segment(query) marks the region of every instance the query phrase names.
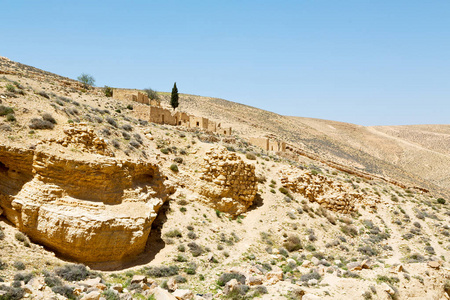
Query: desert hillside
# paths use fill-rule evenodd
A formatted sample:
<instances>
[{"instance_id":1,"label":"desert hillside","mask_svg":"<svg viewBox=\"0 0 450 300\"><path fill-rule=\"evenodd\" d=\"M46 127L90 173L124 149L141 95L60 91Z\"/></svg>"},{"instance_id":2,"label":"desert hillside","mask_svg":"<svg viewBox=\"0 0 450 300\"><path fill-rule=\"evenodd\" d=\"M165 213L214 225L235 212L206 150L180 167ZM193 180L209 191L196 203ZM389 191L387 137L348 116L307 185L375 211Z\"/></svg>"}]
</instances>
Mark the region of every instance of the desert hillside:
<instances>
[{"instance_id":1,"label":"desert hillside","mask_svg":"<svg viewBox=\"0 0 450 300\"><path fill-rule=\"evenodd\" d=\"M367 127L346 123L281 115L221 99L181 94L177 110L195 118L202 117L233 129L230 135L194 126L173 126L143 118L141 112L150 110L150 105L111 97L104 89L87 86L70 79L0 57L0 299L368 299L450 299L450 177L450 125L381 126ZM264 149L252 142L252 138L265 136L279 147L278 151ZM169 93L159 92L160 109L169 108Z\"/></svg>"},{"instance_id":2,"label":"desert hillside","mask_svg":"<svg viewBox=\"0 0 450 300\"><path fill-rule=\"evenodd\" d=\"M180 107L184 110L204 115L210 118L228 122L240 134L247 136L257 136L271 133L283 140L291 142L301 148L319 155L323 158L359 169L367 172L397 179L410 185L417 185L442 195L448 196L450 184L448 173L450 166L450 159L448 151L450 147L449 125L382 126L366 127L358 125L340 122L308 118L283 116L237 103L215 98L187 95L183 95Z\"/></svg>"}]
</instances>

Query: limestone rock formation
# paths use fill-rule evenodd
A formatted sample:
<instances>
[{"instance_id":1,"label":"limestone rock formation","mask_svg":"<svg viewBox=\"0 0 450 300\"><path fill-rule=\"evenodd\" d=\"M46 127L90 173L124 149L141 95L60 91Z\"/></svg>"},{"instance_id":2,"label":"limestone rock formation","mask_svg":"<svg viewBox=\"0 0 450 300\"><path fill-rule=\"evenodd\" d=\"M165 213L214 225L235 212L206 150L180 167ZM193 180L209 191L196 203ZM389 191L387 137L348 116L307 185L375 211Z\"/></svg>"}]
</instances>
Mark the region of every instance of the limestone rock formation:
<instances>
[{"instance_id":1,"label":"limestone rock formation","mask_svg":"<svg viewBox=\"0 0 450 300\"><path fill-rule=\"evenodd\" d=\"M280 177L282 186L295 193L298 193L306 197L309 201L318 203L325 208L335 211L345 213L351 213L355 208L355 203L364 201L364 195L355 191L349 186L339 181L334 180L321 174L314 174L308 170L296 170L282 169L280 172Z\"/></svg>"},{"instance_id":2,"label":"limestone rock formation","mask_svg":"<svg viewBox=\"0 0 450 300\"><path fill-rule=\"evenodd\" d=\"M156 163L121 160L93 154L85 154L80 158L73 158L63 154L55 155L35 150L27 150L0 145L0 206L7 218L34 241L49 247L66 256L82 262L105 262L122 260L130 256L138 254L144 250L151 227L159 209L173 189L167 182Z\"/></svg>"},{"instance_id":3,"label":"limestone rock formation","mask_svg":"<svg viewBox=\"0 0 450 300\"><path fill-rule=\"evenodd\" d=\"M202 173L198 182L196 188L200 195L204 196L202 200L214 208L233 215L237 215L245 212L252 203L255 197L257 190L257 183L255 173L255 166L245 162L236 154L228 151L224 148L216 148L207 152L202 166Z\"/></svg>"}]
</instances>

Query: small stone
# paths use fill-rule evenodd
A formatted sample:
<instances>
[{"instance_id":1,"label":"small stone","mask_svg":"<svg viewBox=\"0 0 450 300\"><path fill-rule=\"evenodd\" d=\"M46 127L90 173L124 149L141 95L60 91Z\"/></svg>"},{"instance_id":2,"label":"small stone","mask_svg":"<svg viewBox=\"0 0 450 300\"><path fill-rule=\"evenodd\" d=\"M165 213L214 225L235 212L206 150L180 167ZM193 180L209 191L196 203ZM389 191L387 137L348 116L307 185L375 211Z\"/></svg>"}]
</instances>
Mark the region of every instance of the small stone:
<instances>
[{"instance_id":1,"label":"small stone","mask_svg":"<svg viewBox=\"0 0 450 300\"><path fill-rule=\"evenodd\" d=\"M428 264L428 266L435 269L439 269L440 267L440 263L437 261L429 261Z\"/></svg>"},{"instance_id":2,"label":"small stone","mask_svg":"<svg viewBox=\"0 0 450 300\"><path fill-rule=\"evenodd\" d=\"M177 289L176 291L171 294L177 298L177 299L182 300L189 300L194 298L194 294L190 290L186 289Z\"/></svg>"},{"instance_id":3,"label":"small stone","mask_svg":"<svg viewBox=\"0 0 450 300\"><path fill-rule=\"evenodd\" d=\"M100 292L97 291L93 291L89 293L82 297L81 300L99 300L101 295Z\"/></svg>"},{"instance_id":4,"label":"small stone","mask_svg":"<svg viewBox=\"0 0 450 300\"><path fill-rule=\"evenodd\" d=\"M115 290L120 293L123 291L123 288L122 284L118 283L113 285L112 284L111 289Z\"/></svg>"},{"instance_id":5,"label":"small stone","mask_svg":"<svg viewBox=\"0 0 450 300\"><path fill-rule=\"evenodd\" d=\"M173 291L177 290L178 287L176 282L174 278L173 277L171 278L167 281L167 286L169 291Z\"/></svg>"},{"instance_id":6,"label":"small stone","mask_svg":"<svg viewBox=\"0 0 450 300\"><path fill-rule=\"evenodd\" d=\"M308 285L317 285L318 284L318 280L316 279L311 279L308 281Z\"/></svg>"},{"instance_id":7,"label":"small stone","mask_svg":"<svg viewBox=\"0 0 450 300\"><path fill-rule=\"evenodd\" d=\"M154 290L153 297L154 295L155 300L177 300L177 298L164 289L163 289L160 287L156 287Z\"/></svg>"},{"instance_id":8,"label":"small stone","mask_svg":"<svg viewBox=\"0 0 450 300\"><path fill-rule=\"evenodd\" d=\"M322 298L313 294L309 293L302 296L304 297L300 298L303 300L322 300Z\"/></svg>"},{"instance_id":9,"label":"small stone","mask_svg":"<svg viewBox=\"0 0 450 300\"><path fill-rule=\"evenodd\" d=\"M147 277L144 275L134 275L131 280L131 284L136 283L146 283L147 281Z\"/></svg>"}]
</instances>

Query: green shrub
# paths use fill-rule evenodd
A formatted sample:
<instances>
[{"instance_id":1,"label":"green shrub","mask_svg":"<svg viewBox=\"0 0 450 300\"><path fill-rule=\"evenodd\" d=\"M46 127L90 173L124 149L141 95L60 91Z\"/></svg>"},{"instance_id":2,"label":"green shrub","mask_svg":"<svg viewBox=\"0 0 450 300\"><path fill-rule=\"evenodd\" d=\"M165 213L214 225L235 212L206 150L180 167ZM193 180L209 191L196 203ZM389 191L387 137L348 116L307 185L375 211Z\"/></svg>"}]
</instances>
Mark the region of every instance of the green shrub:
<instances>
[{"instance_id":1,"label":"green shrub","mask_svg":"<svg viewBox=\"0 0 450 300\"><path fill-rule=\"evenodd\" d=\"M112 97L113 95L113 89L111 87L107 86L106 85L103 89L104 95L107 97Z\"/></svg>"},{"instance_id":2,"label":"green shrub","mask_svg":"<svg viewBox=\"0 0 450 300\"><path fill-rule=\"evenodd\" d=\"M79 281L84 280L91 274L83 264L69 264L61 267L59 267L55 269L55 273L62 278L68 281Z\"/></svg>"},{"instance_id":3,"label":"green shrub","mask_svg":"<svg viewBox=\"0 0 450 300\"><path fill-rule=\"evenodd\" d=\"M289 194L289 191L285 188L284 187L280 187L279 190L282 194L287 195Z\"/></svg>"},{"instance_id":4,"label":"green shrub","mask_svg":"<svg viewBox=\"0 0 450 300\"><path fill-rule=\"evenodd\" d=\"M179 268L176 266L161 266L159 267L151 267L147 274L152 277L167 277L177 275L179 271Z\"/></svg>"},{"instance_id":5,"label":"green shrub","mask_svg":"<svg viewBox=\"0 0 450 300\"><path fill-rule=\"evenodd\" d=\"M377 282L385 282L392 285L393 284L400 282L399 278L395 277L389 277L385 275L378 275L377 278Z\"/></svg>"},{"instance_id":6,"label":"green shrub","mask_svg":"<svg viewBox=\"0 0 450 300\"><path fill-rule=\"evenodd\" d=\"M147 94L149 99L151 100L155 100L159 98L159 97L156 91L155 91L150 88L145 89L144 90Z\"/></svg>"},{"instance_id":7,"label":"green shrub","mask_svg":"<svg viewBox=\"0 0 450 300\"><path fill-rule=\"evenodd\" d=\"M4 293L0 294L2 295L0 299L13 300L17 300L22 299L25 293L25 292L22 288L18 287L11 287L4 285L0 285L0 290L4 292Z\"/></svg>"},{"instance_id":8,"label":"green shrub","mask_svg":"<svg viewBox=\"0 0 450 300\"><path fill-rule=\"evenodd\" d=\"M54 124L46 120L41 119L37 118L32 118L34 119L31 119L29 126L30 129L52 129L54 128Z\"/></svg>"},{"instance_id":9,"label":"green shrub","mask_svg":"<svg viewBox=\"0 0 450 300\"><path fill-rule=\"evenodd\" d=\"M347 225L345 225L340 227L341 232L349 236L354 237L358 235L358 229L353 226Z\"/></svg>"},{"instance_id":10,"label":"green shrub","mask_svg":"<svg viewBox=\"0 0 450 300\"><path fill-rule=\"evenodd\" d=\"M177 165L176 164L172 164L170 167L170 171L171 170L174 172L178 172L179 170Z\"/></svg>"},{"instance_id":11,"label":"green shrub","mask_svg":"<svg viewBox=\"0 0 450 300\"><path fill-rule=\"evenodd\" d=\"M188 245L190 251L194 257L200 256L204 251L202 247L199 245L193 242L189 242Z\"/></svg>"},{"instance_id":12,"label":"green shrub","mask_svg":"<svg viewBox=\"0 0 450 300\"><path fill-rule=\"evenodd\" d=\"M289 235L287 239L283 244L283 247L287 249L290 253L291 252L298 250L303 248L302 247L301 241L299 237L295 235Z\"/></svg>"},{"instance_id":13,"label":"green shrub","mask_svg":"<svg viewBox=\"0 0 450 300\"><path fill-rule=\"evenodd\" d=\"M4 115L14 114L14 112L13 108L4 106L5 105L0 105L0 116L6 116Z\"/></svg>"},{"instance_id":14,"label":"green shrub","mask_svg":"<svg viewBox=\"0 0 450 300\"><path fill-rule=\"evenodd\" d=\"M57 123L53 116L52 115L48 113L44 113L42 116L42 119L54 124L56 124Z\"/></svg>"},{"instance_id":15,"label":"green shrub","mask_svg":"<svg viewBox=\"0 0 450 300\"><path fill-rule=\"evenodd\" d=\"M235 279L239 282L239 283L244 284L246 279L245 275L237 273L223 273L219 278L217 282L218 285L221 286L225 286L230 280Z\"/></svg>"},{"instance_id":16,"label":"green shrub","mask_svg":"<svg viewBox=\"0 0 450 300\"><path fill-rule=\"evenodd\" d=\"M61 285L59 286L54 286L52 289L53 292L64 296L68 299L76 299L76 297L73 292L75 288L67 285Z\"/></svg>"},{"instance_id":17,"label":"green shrub","mask_svg":"<svg viewBox=\"0 0 450 300\"><path fill-rule=\"evenodd\" d=\"M169 231L164 234L166 237L173 238L177 237L178 238L182 237L182 233L177 229L173 229Z\"/></svg>"},{"instance_id":18,"label":"green shrub","mask_svg":"<svg viewBox=\"0 0 450 300\"><path fill-rule=\"evenodd\" d=\"M43 272L45 278L44 279L45 284L51 288L55 286L60 286L63 284L60 278L57 276L53 274L51 274L47 272Z\"/></svg>"},{"instance_id":19,"label":"green shrub","mask_svg":"<svg viewBox=\"0 0 450 300\"><path fill-rule=\"evenodd\" d=\"M45 98L49 99L51 97L44 91L39 91L37 94Z\"/></svg>"},{"instance_id":20,"label":"green shrub","mask_svg":"<svg viewBox=\"0 0 450 300\"><path fill-rule=\"evenodd\" d=\"M25 270L26 267L24 263L20 261L15 261L13 264L14 267L18 270Z\"/></svg>"},{"instance_id":21,"label":"green shrub","mask_svg":"<svg viewBox=\"0 0 450 300\"><path fill-rule=\"evenodd\" d=\"M161 148L160 151L164 154L168 154L169 152L170 151L166 148Z\"/></svg>"},{"instance_id":22,"label":"green shrub","mask_svg":"<svg viewBox=\"0 0 450 300\"><path fill-rule=\"evenodd\" d=\"M437 201L439 204L445 204L446 202L446 200L442 198L438 198Z\"/></svg>"},{"instance_id":23,"label":"green shrub","mask_svg":"<svg viewBox=\"0 0 450 300\"><path fill-rule=\"evenodd\" d=\"M249 152L249 153L246 154L246 158L250 160L256 160L256 158L255 154Z\"/></svg>"},{"instance_id":24,"label":"green shrub","mask_svg":"<svg viewBox=\"0 0 450 300\"><path fill-rule=\"evenodd\" d=\"M15 116L13 115L15 114L9 114L6 116L6 120L10 122L15 122L16 120Z\"/></svg>"},{"instance_id":25,"label":"green shrub","mask_svg":"<svg viewBox=\"0 0 450 300\"><path fill-rule=\"evenodd\" d=\"M118 126L116 121L112 118L111 117L107 117L106 120L111 126L112 124L112 126L117 128L117 126Z\"/></svg>"},{"instance_id":26,"label":"green shrub","mask_svg":"<svg viewBox=\"0 0 450 300\"><path fill-rule=\"evenodd\" d=\"M14 85L10 84L8 84L6 85L6 89L9 93L10 92L14 93L16 91Z\"/></svg>"},{"instance_id":27,"label":"green shrub","mask_svg":"<svg viewBox=\"0 0 450 300\"><path fill-rule=\"evenodd\" d=\"M34 277L33 273L18 273L14 275L14 281L22 281L26 284Z\"/></svg>"},{"instance_id":28,"label":"green shrub","mask_svg":"<svg viewBox=\"0 0 450 300\"><path fill-rule=\"evenodd\" d=\"M312 279L320 280L321 276L320 274L315 271L311 271L313 272L307 274L301 275L300 280L306 282Z\"/></svg>"}]
</instances>

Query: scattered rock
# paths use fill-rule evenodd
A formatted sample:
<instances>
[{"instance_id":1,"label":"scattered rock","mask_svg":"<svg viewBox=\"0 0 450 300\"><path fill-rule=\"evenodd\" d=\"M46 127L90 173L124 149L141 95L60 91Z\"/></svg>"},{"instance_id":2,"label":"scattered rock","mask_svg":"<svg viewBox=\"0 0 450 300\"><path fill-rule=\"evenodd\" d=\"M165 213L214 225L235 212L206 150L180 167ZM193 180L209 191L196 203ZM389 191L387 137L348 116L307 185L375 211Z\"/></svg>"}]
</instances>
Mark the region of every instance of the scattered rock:
<instances>
[{"instance_id":1,"label":"scattered rock","mask_svg":"<svg viewBox=\"0 0 450 300\"><path fill-rule=\"evenodd\" d=\"M300 298L303 300L322 300L322 298L313 294L309 293L302 296L304 297Z\"/></svg>"},{"instance_id":2,"label":"scattered rock","mask_svg":"<svg viewBox=\"0 0 450 300\"><path fill-rule=\"evenodd\" d=\"M177 298L164 289L160 288L161 287L156 287L153 291L153 295L155 299L156 300L177 300Z\"/></svg>"},{"instance_id":3,"label":"scattered rock","mask_svg":"<svg viewBox=\"0 0 450 300\"><path fill-rule=\"evenodd\" d=\"M167 286L169 291L173 291L177 290L178 286L174 277L171 277L167 282Z\"/></svg>"},{"instance_id":4,"label":"scattered rock","mask_svg":"<svg viewBox=\"0 0 450 300\"><path fill-rule=\"evenodd\" d=\"M278 282L283 280L283 272L281 271L271 271L266 274L266 281L270 284L274 284Z\"/></svg>"},{"instance_id":5,"label":"scattered rock","mask_svg":"<svg viewBox=\"0 0 450 300\"><path fill-rule=\"evenodd\" d=\"M96 291L93 291L85 295L80 299L82 300L99 300L101 295L100 292Z\"/></svg>"},{"instance_id":6,"label":"scattered rock","mask_svg":"<svg viewBox=\"0 0 450 300\"><path fill-rule=\"evenodd\" d=\"M387 283L383 282L381 285L381 288L390 295L394 295L395 293L395 292Z\"/></svg>"},{"instance_id":7,"label":"scattered rock","mask_svg":"<svg viewBox=\"0 0 450 300\"><path fill-rule=\"evenodd\" d=\"M429 261L428 264L428 266L435 269L439 269L441 265L440 262L436 261Z\"/></svg>"},{"instance_id":8,"label":"scattered rock","mask_svg":"<svg viewBox=\"0 0 450 300\"><path fill-rule=\"evenodd\" d=\"M177 299L181 300L185 300L192 299L194 298L194 294L190 290L186 289L177 289L176 291L172 293Z\"/></svg>"},{"instance_id":9,"label":"scattered rock","mask_svg":"<svg viewBox=\"0 0 450 300\"><path fill-rule=\"evenodd\" d=\"M144 275L134 275L131 280L131 284L136 283L147 283L147 277Z\"/></svg>"},{"instance_id":10,"label":"scattered rock","mask_svg":"<svg viewBox=\"0 0 450 300\"><path fill-rule=\"evenodd\" d=\"M263 280L262 279L260 276L249 276L247 279L247 285L253 286L257 285L261 285Z\"/></svg>"}]
</instances>

